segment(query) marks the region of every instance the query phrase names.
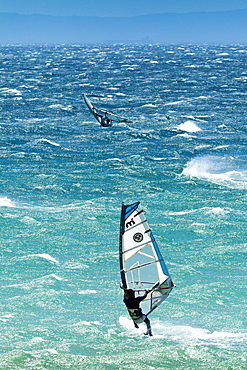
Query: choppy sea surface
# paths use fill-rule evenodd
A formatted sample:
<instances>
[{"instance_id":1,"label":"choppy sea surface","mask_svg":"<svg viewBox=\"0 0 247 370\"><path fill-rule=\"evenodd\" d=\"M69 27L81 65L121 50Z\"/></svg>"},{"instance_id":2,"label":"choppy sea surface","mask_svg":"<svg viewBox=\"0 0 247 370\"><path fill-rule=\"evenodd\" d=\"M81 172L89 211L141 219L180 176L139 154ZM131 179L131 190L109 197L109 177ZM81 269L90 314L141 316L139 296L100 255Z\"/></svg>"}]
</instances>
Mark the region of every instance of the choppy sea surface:
<instances>
[{"instance_id":1,"label":"choppy sea surface","mask_svg":"<svg viewBox=\"0 0 247 370\"><path fill-rule=\"evenodd\" d=\"M0 362L1 370L160 369L247 369L246 274L247 239L246 235L247 169L247 47L242 45L214 46L171 45L118 45L85 46L0 46L0 268L1 279L0 318L1 331ZM154 336L146 338L142 329L136 330L129 318L123 302L119 275L118 240L121 201L128 203L140 200L176 287L165 302L150 315ZM87 93L95 105L130 119L133 123L116 123L110 128L101 128L83 102L82 93Z\"/></svg>"}]
</instances>

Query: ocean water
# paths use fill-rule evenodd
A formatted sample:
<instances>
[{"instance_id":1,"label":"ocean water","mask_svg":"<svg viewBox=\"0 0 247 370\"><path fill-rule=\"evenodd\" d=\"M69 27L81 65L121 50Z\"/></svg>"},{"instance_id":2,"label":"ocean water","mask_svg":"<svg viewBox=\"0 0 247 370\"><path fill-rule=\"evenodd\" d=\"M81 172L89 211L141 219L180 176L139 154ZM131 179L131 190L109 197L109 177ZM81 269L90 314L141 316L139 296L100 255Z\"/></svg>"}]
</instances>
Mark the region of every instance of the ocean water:
<instances>
[{"instance_id":1,"label":"ocean water","mask_svg":"<svg viewBox=\"0 0 247 370\"><path fill-rule=\"evenodd\" d=\"M0 218L1 283L0 320L1 327L0 370L163 369L247 369L246 274L247 240L246 236L247 166L247 92L247 47L242 45L216 46L170 45L119 45L4 46L0 48ZM128 203L140 201L147 213L147 217L176 287L165 302L150 315L154 336L146 338L143 334L144 328L134 329L122 300L119 271L118 246L121 201ZM116 123L110 128L102 128L90 114L83 101L82 93L88 94L97 107L105 108L129 119L134 123Z\"/></svg>"}]
</instances>

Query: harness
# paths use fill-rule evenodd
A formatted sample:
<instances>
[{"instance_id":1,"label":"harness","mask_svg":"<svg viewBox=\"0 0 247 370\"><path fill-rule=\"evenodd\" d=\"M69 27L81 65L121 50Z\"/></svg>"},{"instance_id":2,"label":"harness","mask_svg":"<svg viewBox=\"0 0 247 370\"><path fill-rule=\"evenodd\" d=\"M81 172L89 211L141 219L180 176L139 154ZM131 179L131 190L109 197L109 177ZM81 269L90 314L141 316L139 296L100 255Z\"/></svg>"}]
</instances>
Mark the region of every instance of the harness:
<instances>
[{"instance_id":1,"label":"harness","mask_svg":"<svg viewBox=\"0 0 247 370\"><path fill-rule=\"evenodd\" d=\"M130 315L133 320L136 320L142 317L143 315L142 311L139 307L138 309L128 309L128 311Z\"/></svg>"}]
</instances>

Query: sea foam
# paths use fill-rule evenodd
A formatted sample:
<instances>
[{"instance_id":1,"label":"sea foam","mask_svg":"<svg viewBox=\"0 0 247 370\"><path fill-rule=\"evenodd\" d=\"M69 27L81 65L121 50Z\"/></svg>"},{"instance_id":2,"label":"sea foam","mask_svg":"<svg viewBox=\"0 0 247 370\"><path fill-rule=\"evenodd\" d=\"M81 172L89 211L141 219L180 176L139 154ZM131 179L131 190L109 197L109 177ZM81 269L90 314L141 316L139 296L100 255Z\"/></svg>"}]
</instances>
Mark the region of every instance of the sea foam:
<instances>
[{"instance_id":1,"label":"sea foam","mask_svg":"<svg viewBox=\"0 0 247 370\"><path fill-rule=\"evenodd\" d=\"M0 197L0 207L15 207L15 204L7 197Z\"/></svg>"},{"instance_id":2,"label":"sea foam","mask_svg":"<svg viewBox=\"0 0 247 370\"><path fill-rule=\"evenodd\" d=\"M247 170L239 168L237 164L233 161L229 159L215 156L209 156L197 157L188 162L185 168L183 170L181 174L192 178L196 178L204 180L209 181L218 185L224 186L232 188L243 189L247 189ZM234 165L236 167L234 170Z\"/></svg>"},{"instance_id":3,"label":"sea foam","mask_svg":"<svg viewBox=\"0 0 247 370\"><path fill-rule=\"evenodd\" d=\"M177 127L177 129L182 130L188 132L196 132L201 131L201 128L196 125L196 123L191 120L189 120L181 124Z\"/></svg>"}]
</instances>

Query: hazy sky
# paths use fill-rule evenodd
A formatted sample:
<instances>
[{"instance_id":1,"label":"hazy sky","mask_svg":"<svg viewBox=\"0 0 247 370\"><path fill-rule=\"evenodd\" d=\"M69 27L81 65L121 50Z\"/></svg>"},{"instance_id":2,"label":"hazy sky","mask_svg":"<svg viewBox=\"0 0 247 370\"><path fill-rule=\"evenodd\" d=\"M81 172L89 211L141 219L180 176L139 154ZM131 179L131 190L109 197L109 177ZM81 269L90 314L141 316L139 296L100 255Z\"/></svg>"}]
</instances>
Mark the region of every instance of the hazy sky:
<instances>
[{"instance_id":1,"label":"hazy sky","mask_svg":"<svg viewBox=\"0 0 247 370\"><path fill-rule=\"evenodd\" d=\"M62 16L69 15L92 16L131 16L149 14L173 12L215 11L221 11L247 8L247 0L0 0L0 13L11 13L32 14L34 13L52 15L58 15Z\"/></svg>"}]
</instances>

